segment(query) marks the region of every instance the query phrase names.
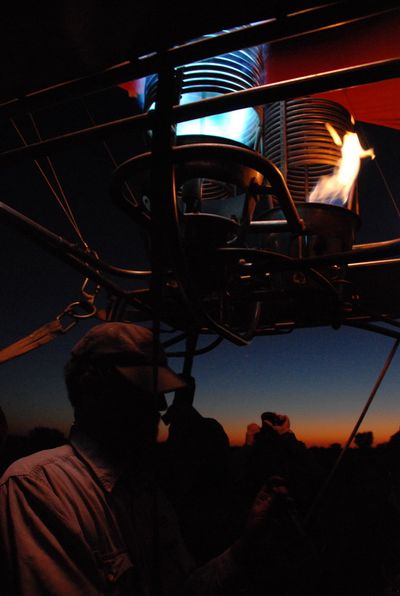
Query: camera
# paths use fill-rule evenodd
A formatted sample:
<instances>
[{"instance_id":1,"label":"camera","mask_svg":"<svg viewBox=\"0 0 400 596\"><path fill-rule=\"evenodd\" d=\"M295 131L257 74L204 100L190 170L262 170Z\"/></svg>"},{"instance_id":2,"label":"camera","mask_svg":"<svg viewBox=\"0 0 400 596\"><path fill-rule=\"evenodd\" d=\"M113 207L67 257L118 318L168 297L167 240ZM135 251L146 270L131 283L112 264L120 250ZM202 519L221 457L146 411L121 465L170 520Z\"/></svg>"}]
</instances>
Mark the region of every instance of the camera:
<instances>
[{"instance_id":1,"label":"camera","mask_svg":"<svg viewBox=\"0 0 400 596\"><path fill-rule=\"evenodd\" d=\"M264 412L261 416L261 420L266 420L275 426L279 426L282 425L283 421L276 413L272 412Z\"/></svg>"}]
</instances>

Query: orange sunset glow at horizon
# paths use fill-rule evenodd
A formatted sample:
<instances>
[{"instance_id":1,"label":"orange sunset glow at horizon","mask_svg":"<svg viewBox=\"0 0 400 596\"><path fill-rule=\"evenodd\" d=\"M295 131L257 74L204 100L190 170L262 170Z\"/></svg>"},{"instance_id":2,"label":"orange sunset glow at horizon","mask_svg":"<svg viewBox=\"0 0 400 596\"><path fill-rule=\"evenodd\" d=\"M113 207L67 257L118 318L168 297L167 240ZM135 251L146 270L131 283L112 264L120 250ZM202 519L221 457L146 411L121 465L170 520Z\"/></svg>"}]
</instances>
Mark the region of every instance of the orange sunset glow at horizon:
<instances>
[{"instance_id":1,"label":"orange sunset glow at horizon","mask_svg":"<svg viewBox=\"0 0 400 596\"><path fill-rule=\"evenodd\" d=\"M322 427L303 429L292 429L298 440L302 441L308 447L322 447L327 448L334 444L345 445L353 428L351 424L347 427L335 428L328 425ZM388 429L382 430L375 430L367 425L362 427L358 432L365 432L369 429L373 434L374 441L373 446L385 443L390 439L390 436L397 432L400 425L394 426L393 430L388 432ZM246 428L242 431L235 430L231 432L229 428L224 428L228 435L232 447L239 447L244 445L245 439L245 434ZM354 440L350 446L355 446Z\"/></svg>"},{"instance_id":2,"label":"orange sunset glow at horizon","mask_svg":"<svg viewBox=\"0 0 400 596\"><path fill-rule=\"evenodd\" d=\"M357 421L357 416L354 420L326 421L321 420L310 423L297 424L293 422L291 425L291 429L295 434L298 440L302 441L308 447L320 447L327 448L334 444L338 444L343 447L347 442L352 431ZM358 430L359 433L370 431L373 433L373 447L385 443L389 441L390 437L398 431L400 427L400 418L398 423L391 420L370 423L364 421ZM240 422L235 424L223 425L225 431L228 435L231 447L240 447L244 445L247 425L252 422L260 424L259 420L249 420L248 423ZM158 440L161 442L166 440L168 435L168 428L161 422ZM350 446L355 447L354 440Z\"/></svg>"}]
</instances>

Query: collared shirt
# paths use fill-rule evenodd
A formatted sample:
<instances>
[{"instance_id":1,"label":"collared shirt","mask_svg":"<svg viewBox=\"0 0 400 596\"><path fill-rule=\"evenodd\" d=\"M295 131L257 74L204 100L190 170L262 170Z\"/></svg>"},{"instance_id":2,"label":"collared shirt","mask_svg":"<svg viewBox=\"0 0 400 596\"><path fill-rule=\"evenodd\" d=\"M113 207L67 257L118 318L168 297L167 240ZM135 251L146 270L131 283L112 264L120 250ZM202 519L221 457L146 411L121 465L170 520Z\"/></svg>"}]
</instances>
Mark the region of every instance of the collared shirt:
<instances>
[{"instance_id":1,"label":"collared shirt","mask_svg":"<svg viewBox=\"0 0 400 596\"><path fill-rule=\"evenodd\" d=\"M36 453L12 464L0 480L0 535L10 581L7 596L67 596L118 595L149 596L156 593L169 596L177 594L210 595L226 593L224 588L235 574L229 550L197 571L183 543L175 515L163 493L151 482L129 482L124 479L121 471L99 454L95 444L85 435L75 430L71 434L70 444Z\"/></svg>"}]
</instances>

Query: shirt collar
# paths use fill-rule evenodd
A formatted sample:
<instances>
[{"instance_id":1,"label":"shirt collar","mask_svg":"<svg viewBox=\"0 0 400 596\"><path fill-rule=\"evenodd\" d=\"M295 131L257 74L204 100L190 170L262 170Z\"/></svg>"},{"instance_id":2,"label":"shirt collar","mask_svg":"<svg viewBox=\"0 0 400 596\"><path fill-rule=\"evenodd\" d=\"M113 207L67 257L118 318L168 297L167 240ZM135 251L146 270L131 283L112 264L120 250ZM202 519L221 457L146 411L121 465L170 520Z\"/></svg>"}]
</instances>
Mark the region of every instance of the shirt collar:
<instances>
[{"instance_id":1,"label":"shirt collar","mask_svg":"<svg viewBox=\"0 0 400 596\"><path fill-rule=\"evenodd\" d=\"M78 454L90 468L104 489L108 492L112 491L123 472L122 466L120 466L102 453L97 443L75 426L72 426L69 439L70 443Z\"/></svg>"}]
</instances>

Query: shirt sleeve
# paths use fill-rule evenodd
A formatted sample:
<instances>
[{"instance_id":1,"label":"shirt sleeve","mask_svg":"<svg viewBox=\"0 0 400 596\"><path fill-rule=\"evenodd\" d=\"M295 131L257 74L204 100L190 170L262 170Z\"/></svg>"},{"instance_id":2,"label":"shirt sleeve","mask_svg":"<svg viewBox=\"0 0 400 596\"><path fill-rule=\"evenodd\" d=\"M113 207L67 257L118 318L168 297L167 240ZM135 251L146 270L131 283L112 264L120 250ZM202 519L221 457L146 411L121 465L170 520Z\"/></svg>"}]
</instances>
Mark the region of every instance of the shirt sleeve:
<instances>
[{"instance_id":1,"label":"shirt sleeve","mask_svg":"<svg viewBox=\"0 0 400 596\"><path fill-rule=\"evenodd\" d=\"M7 572L8 594L23 596L43 596L43 594L61 594L65 596L83 594L90 596L103 593L101 576L93 554L73 520L67 520L55 495L43 477L14 476L7 479L0 487L0 545L3 552Z\"/></svg>"}]
</instances>

